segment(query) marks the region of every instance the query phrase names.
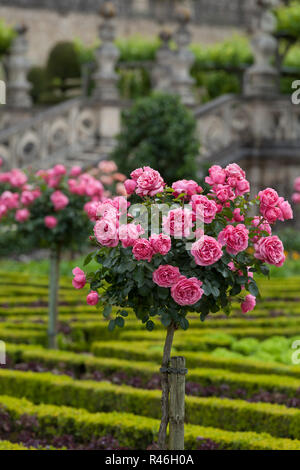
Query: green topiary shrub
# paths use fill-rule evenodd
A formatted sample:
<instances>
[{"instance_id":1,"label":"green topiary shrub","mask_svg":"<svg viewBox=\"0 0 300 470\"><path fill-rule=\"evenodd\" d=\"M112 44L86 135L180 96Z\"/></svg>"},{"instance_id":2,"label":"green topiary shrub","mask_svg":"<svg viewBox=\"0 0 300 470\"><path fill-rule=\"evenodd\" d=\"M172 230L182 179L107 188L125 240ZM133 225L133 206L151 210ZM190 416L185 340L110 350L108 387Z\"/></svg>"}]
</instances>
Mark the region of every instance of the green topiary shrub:
<instances>
[{"instance_id":1,"label":"green topiary shrub","mask_svg":"<svg viewBox=\"0 0 300 470\"><path fill-rule=\"evenodd\" d=\"M63 83L66 79L73 78L79 78L81 74L80 62L78 53L73 43L65 41L57 43L50 52L47 63L46 68L49 79L60 79Z\"/></svg>"},{"instance_id":2,"label":"green topiary shrub","mask_svg":"<svg viewBox=\"0 0 300 470\"><path fill-rule=\"evenodd\" d=\"M196 127L196 121L190 112L180 102L179 98L166 94L155 94L149 97L141 99L124 115L122 131L118 138L118 144L112 155L120 170L127 175L137 167L150 166L157 169L166 181L170 181L183 178L195 178L196 172L196 158L199 148L199 143L195 135Z\"/></svg>"}]
</instances>

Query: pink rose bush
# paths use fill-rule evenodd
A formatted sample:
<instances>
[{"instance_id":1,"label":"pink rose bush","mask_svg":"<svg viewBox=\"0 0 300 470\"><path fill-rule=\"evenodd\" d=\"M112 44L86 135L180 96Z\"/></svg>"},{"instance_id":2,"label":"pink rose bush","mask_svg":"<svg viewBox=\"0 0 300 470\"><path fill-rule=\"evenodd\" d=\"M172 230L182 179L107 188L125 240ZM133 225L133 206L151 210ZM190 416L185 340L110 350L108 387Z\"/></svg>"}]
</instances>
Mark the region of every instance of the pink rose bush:
<instances>
[{"instance_id":1,"label":"pink rose bush","mask_svg":"<svg viewBox=\"0 0 300 470\"><path fill-rule=\"evenodd\" d=\"M279 196L274 189L267 188L252 199L250 197L250 185L245 173L237 164L230 164L225 168L215 165L211 167L203 185L191 180L182 180L175 182L169 187L158 172L149 167L137 168L124 183L128 195L133 195L138 204L131 204L122 196L90 204L88 211L94 223L94 234L91 238L97 249L86 260L87 265L94 258L99 264L99 269L87 276L93 294L91 302L96 302L95 292L99 294L98 301L104 305L103 315L110 318L109 327L122 326L128 313L125 309L130 307L150 331L154 328L154 320L157 316L165 326L173 325L186 329L188 325L187 314L191 311L198 312L203 320L210 313L221 311L230 313L232 301L239 301L244 314L254 309L259 292L254 276L256 272L267 276L269 272L268 264L281 267L285 259L283 244L277 236L272 234L274 222L292 219L293 215L289 203ZM118 307L115 319L111 317L112 306ZM256 215L252 215L255 205L258 210Z\"/></svg>"},{"instance_id":2,"label":"pink rose bush","mask_svg":"<svg viewBox=\"0 0 300 470\"><path fill-rule=\"evenodd\" d=\"M101 181L97 179L77 166L72 168L68 171L64 165L58 164L48 170L40 170L36 172L17 169L0 173L0 225L4 225L18 231L24 240L29 239L34 246L51 247L59 246L63 249L82 245L85 241L88 233L92 228L92 221L96 221L96 214L99 204L105 201L105 189Z\"/></svg>"}]
</instances>

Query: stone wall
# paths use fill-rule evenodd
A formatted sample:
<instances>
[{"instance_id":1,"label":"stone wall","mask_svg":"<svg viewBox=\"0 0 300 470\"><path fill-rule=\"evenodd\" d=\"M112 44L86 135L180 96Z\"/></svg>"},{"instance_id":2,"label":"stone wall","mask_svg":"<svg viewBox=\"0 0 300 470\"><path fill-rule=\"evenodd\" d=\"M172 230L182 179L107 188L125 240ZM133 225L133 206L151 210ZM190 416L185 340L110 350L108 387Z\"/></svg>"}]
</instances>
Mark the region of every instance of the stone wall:
<instances>
[{"instance_id":1,"label":"stone wall","mask_svg":"<svg viewBox=\"0 0 300 470\"><path fill-rule=\"evenodd\" d=\"M165 21L174 15L175 10L177 5L185 5L191 10L194 22L199 24L240 26L242 24L246 25L248 22L248 14L252 7L252 0L113 0L118 8L118 14L123 17L147 17ZM13 7L18 7L26 9L45 9L59 12L60 14L65 15L71 12L90 13L96 13L105 0L1 0L1 4Z\"/></svg>"},{"instance_id":2,"label":"stone wall","mask_svg":"<svg viewBox=\"0 0 300 470\"><path fill-rule=\"evenodd\" d=\"M24 23L29 27L28 37L29 43L29 58L33 64L41 64L45 62L49 51L56 42L63 40L72 40L79 37L85 44L93 44L98 36L98 27L101 20L97 14L91 10L91 6L100 4L102 0L95 1L67 0L47 0L42 3L50 8L41 9L36 6L42 2L35 0L19 0L9 1L1 0L0 13L0 18L5 20L8 24L13 25ZM163 16L159 16L159 9L154 9L155 14L150 18L148 14L143 14L143 0L134 0L139 2L140 10L136 10L136 14L130 16L130 9L126 10L125 6L131 2L124 2L123 7L123 13L119 15L117 22L117 37L126 37L137 34L150 37L158 34L162 24L169 25L173 30L177 26L171 21L162 21ZM222 22L223 26L217 25L209 25L209 19L213 13L213 5L217 0L196 0L197 7L194 17L198 18L198 24L193 23L191 27L194 42L199 42L205 44L221 41L230 36L239 29L231 25L236 23L229 20L230 16ZM63 5L73 4L78 6L84 5L83 10L71 11L66 14L62 14L53 7L59 3ZM174 5L174 0L157 0L151 4L157 7L159 3ZM218 0L222 3L236 3L237 0ZM204 2L207 8L199 8ZM4 4L15 5L20 6L4 6Z\"/></svg>"}]
</instances>

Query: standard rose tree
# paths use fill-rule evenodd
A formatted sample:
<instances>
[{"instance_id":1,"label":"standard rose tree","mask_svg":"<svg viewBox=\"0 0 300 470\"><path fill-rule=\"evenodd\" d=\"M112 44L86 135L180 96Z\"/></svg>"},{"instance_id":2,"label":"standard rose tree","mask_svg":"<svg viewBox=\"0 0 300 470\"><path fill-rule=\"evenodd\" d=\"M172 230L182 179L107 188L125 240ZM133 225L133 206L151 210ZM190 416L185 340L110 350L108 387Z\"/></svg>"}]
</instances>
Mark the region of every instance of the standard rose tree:
<instances>
[{"instance_id":1,"label":"standard rose tree","mask_svg":"<svg viewBox=\"0 0 300 470\"><path fill-rule=\"evenodd\" d=\"M27 244L33 248L42 247L49 248L51 252L50 295L49 300L49 344L51 348L56 346L59 263L61 253L71 249L76 249L85 243L89 232L92 228L92 222L88 219L93 219L95 215L94 207L104 198L105 190L101 181L87 173L84 173L80 167L73 167L69 173L63 165L57 165L49 170L41 170L36 173L30 172L24 172L18 169L14 169L8 172L0 173L0 224L16 232L19 240L27 240Z\"/></svg>"},{"instance_id":2,"label":"standard rose tree","mask_svg":"<svg viewBox=\"0 0 300 470\"><path fill-rule=\"evenodd\" d=\"M159 173L149 167L139 168L131 173L131 178L124 183L128 193L139 197L140 204L130 206L127 213L127 200L123 197L97 204L93 238L98 247L87 259L87 264L93 257L99 264L98 271L86 274L77 267L74 271L74 286L81 289L88 280L92 289L86 301L92 305L104 306L103 314L109 321L109 330L124 326L129 307L149 331L153 330L156 321L160 321L168 330L163 354L162 395L162 419L159 435L159 448L165 448L166 433L169 417L169 388L167 375L174 332L179 328L186 330L189 326L188 312L197 312L203 321L209 313L222 311L229 315L233 301L239 301L244 314L254 309L259 292L253 274L269 275L268 265L282 266L285 258L283 245L279 238L271 232L276 220L292 219L292 211L288 202L281 198L274 189L268 188L250 199L250 185L243 170L236 164L230 164L225 169L218 166L211 167L203 189L195 181L185 180L174 182L172 187L167 187ZM118 306L116 316L112 317L112 306ZM255 205L260 214L252 216Z\"/></svg>"}]
</instances>

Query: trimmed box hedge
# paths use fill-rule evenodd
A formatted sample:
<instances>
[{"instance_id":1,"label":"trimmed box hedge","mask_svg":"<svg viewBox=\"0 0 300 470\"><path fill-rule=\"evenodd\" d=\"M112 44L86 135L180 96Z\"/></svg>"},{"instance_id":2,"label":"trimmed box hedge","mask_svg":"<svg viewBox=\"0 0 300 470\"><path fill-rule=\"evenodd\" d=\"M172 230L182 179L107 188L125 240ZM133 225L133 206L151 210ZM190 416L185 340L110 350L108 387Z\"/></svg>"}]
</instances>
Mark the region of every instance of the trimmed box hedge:
<instances>
[{"instance_id":1,"label":"trimmed box hedge","mask_svg":"<svg viewBox=\"0 0 300 470\"><path fill-rule=\"evenodd\" d=\"M202 367L222 369L230 370L234 372L243 372L255 374L262 374L285 375L300 378L300 366L290 366L282 364L271 364L260 361L256 361L250 358L246 357L242 359L224 358L215 357L208 353L183 352L189 368ZM152 343L140 344L138 349L135 344L121 341L96 342L92 344L91 351L96 357L121 357L124 359L138 361L153 361L160 364L162 359L162 347L158 346L154 347Z\"/></svg>"},{"instance_id":2,"label":"trimmed box hedge","mask_svg":"<svg viewBox=\"0 0 300 470\"><path fill-rule=\"evenodd\" d=\"M28 448L20 444L14 443L9 442L11 441L1 441L0 439L0 451L9 451L22 450L20 451L29 450L37 450L34 448Z\"/></svg>"},{"instance_id":3,"label":"trimmed box hedge","mask_svg":"<svg viewBox=\"0 0 300 470\"><path fill-rule=\"evenodd\" d=\"M14 396L19 398L24 397L35 403L45 403L83 408L91 412L115 410L121 412L129 412L135 414L159 419L161 410L160 405L161 394L159 390L144 390L122 385L122 387L105 382L79 381L66 376L54 376L48 373L37 373L0 370L0 394ZM189 423L206 426L212 426L235 431L245 431L251 426L254 431L265 432L280 437L300 438L300 411L280 405L260 403L249 403L242 400L231 400L215 398L186 397L186 418Z\"/></svg>"},{"instance_id":4,"label":"trimmed box hedge","mask_svg":"<svg viewBox=\"0 0 300 470\"><path fill-rule=\"evenodd\" d=\"M39 424L38 433L42 436L72 434L82 441L89 441L93 436L98 437L110 434L118 440L121 446L137 448L144 448L156 440L160 421L154 419L127 413L90 413L85 410L62 406L40 405L35 405L24 399L19 400L12 397L0 396L0 403L13 419L18 419L24 414L36 416ZM190 450L196 449L198 445L197 438L209 439L218 444L222 449L261 450L300 450L300 441L273 437L266 433L258 434L254 432L233 432L207 427L197 426L188 424L185 428L185 440L186 448Z\"/></svg>"}]
</instances>

